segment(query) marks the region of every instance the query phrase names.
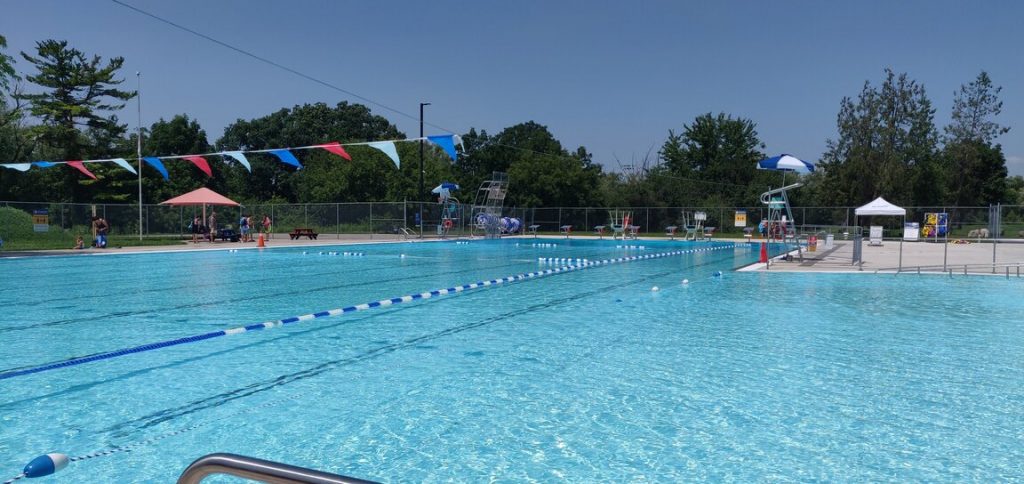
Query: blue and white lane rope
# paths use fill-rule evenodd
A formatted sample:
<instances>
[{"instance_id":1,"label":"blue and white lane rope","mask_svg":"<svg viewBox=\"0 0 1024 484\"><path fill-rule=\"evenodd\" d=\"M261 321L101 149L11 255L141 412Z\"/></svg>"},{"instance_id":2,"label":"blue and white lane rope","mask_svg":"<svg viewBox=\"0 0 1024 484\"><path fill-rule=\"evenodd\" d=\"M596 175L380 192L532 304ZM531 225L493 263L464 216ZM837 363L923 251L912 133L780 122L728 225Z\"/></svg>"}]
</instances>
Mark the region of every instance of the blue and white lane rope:
<instances>
[{"instance_id":1,"label":"blue and white lane rope","mask_svg":"<svg viewBox=\"0 0 1024 484\"><path fill-rule=\"evenodd\" d=\"M23 376L138 353L221 337L274 328L306 321L414 301L502 284L526 280L598 266L661 258L692 253L697 253L736 248L736 244L730 244L650 254L622 257L569 265L468 284L387 299L260 323L163 341L47 364L0 373L0 380Z\"/></svg>"}]
</instances>

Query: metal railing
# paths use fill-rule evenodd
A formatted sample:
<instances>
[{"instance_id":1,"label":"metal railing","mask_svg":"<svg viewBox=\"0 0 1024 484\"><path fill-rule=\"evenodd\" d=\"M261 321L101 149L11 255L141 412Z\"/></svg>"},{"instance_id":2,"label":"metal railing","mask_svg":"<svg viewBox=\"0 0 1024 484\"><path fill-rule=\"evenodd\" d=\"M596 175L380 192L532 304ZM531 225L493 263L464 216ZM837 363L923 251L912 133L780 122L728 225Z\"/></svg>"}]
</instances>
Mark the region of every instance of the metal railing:
<instances>
[{"instance_id":1,"label":"metal railing","mask_svg":"<svg viewBox=\"0 0 1024 484\"><path fill-rule=\"evenodd\" d=\"M365 484L374 482L265 460L261 459L225 453L216 453L201 457L189 465L177 480L177 484L197 484L210 475L219 474L225 474L273 484Z\"/></svg>"},{"instance_id":2,"label":"metal railing","mask_svg":"<svg viewBox=\"0 0 1024 484\"><path fill-rule=\"evenodd\" d=\"M932 273L941 274L963 274L963 275L984 273L989 274L1005 275L1008 278L1012 276L1017 277L1021 277L1021 268L1024 267L1024 262L1016 262L1012 263L982 263L946 265L926 265L880 268L874 270L873 273L912 274Z\"/></svg>"}]
</instances>

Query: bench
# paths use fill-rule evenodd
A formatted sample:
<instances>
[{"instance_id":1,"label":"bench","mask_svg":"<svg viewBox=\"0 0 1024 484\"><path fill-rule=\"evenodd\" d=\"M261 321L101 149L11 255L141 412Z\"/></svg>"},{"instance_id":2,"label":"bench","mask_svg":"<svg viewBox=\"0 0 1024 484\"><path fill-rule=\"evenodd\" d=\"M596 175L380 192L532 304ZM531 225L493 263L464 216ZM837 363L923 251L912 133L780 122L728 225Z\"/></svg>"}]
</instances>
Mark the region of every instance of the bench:
<instances>
[{"instance_id":1,"label":"bench","mask_svg":"<svg viewBox=\"0 0 1024 484\"><path fill-rule=\"evenodd\" d=\"M224 228L218 230L216 238L223 241L238 242L240 241L240 235L232 228Z\"/></svg>"},{"instance_id":2,"label":"bench","mask_svg":"<svg viewBox=\"0 0 1024 484\"><path fill-rule=\"evenodd\" d=\"M309 228L295 228L289 235L292 240L296 240L304 236L309 238L311 240L317 239L318 235L313 229Z\"/></svg>"}]
</instances>

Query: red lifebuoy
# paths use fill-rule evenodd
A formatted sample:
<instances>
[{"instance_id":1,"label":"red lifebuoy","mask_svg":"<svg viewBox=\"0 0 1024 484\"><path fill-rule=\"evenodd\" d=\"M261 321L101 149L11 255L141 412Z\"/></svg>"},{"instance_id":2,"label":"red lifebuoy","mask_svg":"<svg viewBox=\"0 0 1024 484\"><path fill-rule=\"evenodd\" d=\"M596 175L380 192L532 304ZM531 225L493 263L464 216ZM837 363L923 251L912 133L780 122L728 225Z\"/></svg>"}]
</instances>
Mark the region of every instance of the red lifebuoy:
<instances>
[{"instance_id":1,"label":"red lifebuoy","mask_svg":"<svg viewBox=\"0 0 1024 484\"><path fill-rule=\"evenodd\" d=\"M445 230L450 229L451 229L453 225L453 223L451 219L445 219L442 224Z\"/></svg>"}]
</instances>

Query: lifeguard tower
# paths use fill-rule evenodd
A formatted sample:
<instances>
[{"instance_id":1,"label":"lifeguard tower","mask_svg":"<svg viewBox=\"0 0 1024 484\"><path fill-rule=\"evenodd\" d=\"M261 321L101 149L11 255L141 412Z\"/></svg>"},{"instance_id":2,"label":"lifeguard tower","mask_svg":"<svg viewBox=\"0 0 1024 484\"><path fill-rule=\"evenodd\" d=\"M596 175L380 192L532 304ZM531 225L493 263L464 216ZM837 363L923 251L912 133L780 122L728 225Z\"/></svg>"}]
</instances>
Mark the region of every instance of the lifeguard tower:
<instances>
[{"instance_id":1,"label":"lifeguard tower","mask_svg":"<svg viewBox=\"0 0 1024 484\"><path fill-rule=\"evenodd\" d=\"M503 205L508 189L508 175L503 172L493 172L491 179L483 182L478 190L472 210L473 216L472 225L474 237L478 230L482 232L485 238L499 238L502 232L501 223Z\"/></svg>"},{"instance_id":2,"label":"lifeguard tower","mask_svg":"<svg viewBox=\"0 0 1024 484\"><path fill-rule=\"evenodd\" d=\"M762 194L760 199L761 203L767 206L768 210L767 228L769 240L780 240L785 246L788 253L790 245L796 246L798 257L802 262L802 248L799 242L797 230L786 191L801 187L803 183L795 183L790 185L768 191Z\"/></svg>"},{"instance_id":3,"label":"lifeguard tower","mask_svg":"<svg viewBox=\"0 0 1024 484\"><path fill-rule=\"evenodd\" d=\"M631 232L630 228L633 220L632 211L614 209L609 211L609 215L610 221L609 225L612 230L613 240L621 236L624 241Z\"/></svg>"},{"instance_id":4,"label":"lifeguard tower","mask_svg":"<svg viewBox=\"0 0 1024 484\"><path fill-rule=\"evenodd\" d=\"M704 224L707 220L707 216L706 212L700 211L694 212L691 217L685 210L683 213L683 224L685 231L684 240L689 240L694 241L704 237Z\"/></svg>"}]
</instances>

